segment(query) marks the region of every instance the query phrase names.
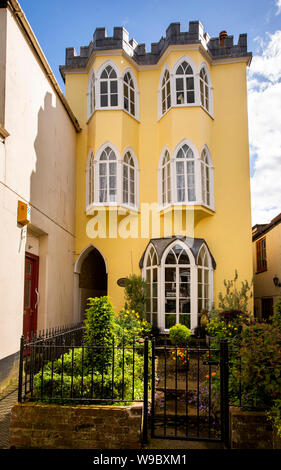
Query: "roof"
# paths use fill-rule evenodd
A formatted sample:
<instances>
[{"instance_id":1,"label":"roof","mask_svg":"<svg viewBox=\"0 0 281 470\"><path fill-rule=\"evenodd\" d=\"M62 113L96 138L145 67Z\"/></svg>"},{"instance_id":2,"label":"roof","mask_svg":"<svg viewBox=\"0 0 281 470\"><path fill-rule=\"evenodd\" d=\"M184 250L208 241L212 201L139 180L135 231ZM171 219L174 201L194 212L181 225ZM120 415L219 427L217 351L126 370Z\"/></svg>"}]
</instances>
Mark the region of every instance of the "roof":
<instances>
[{"instance_id":1,"label":"roof","mask_svg":"<svg viewBox=\"0 0 281 470\"><path fill-rule=\"evenodd\" d=\"M138 44L134 38L130 39L128 31L123 27L114 27L112 38L107 36L106 28L96 28L92 40L89 45L80 47L80 55L77 55L75 48L71 47L66 49L66 56L65 65L59 67L63 78L65 78L65 73L69 70L83 68L87 67L90 58L93 52L108 50L122 50L134 61L136 65L152 65L157 64L163 54L170 45L181 45L198 44L207 54L210 60L246 58L248 65L251 61L252 53L247 51L247 34L239 34L238 44L234 44L234 37L225 33L223 43L218 36L212 38L205 32L202 24L198 21L189 21L189 31L183 32L180 29L180 23L171 23L166 31L166 36L161 38L158 42L151 44L151 52L146 52L146 44Z\"/></svg>"},{"instance_id":2,"label":"roof","mask_svg":"<svg viewBox=\"0 0 281 470\"><path fill-rule=\"evenodd\" d=\"M161 263L162 257L167 247L175 241L177 240L181 241L186 244L186 245L191 251L196 261L199 252L203 244L205 244L211 257L213 269L216 269L216 263L211 253L205 240L201 238L194 238L181 236L177 235L177 236L168 237L151 239L146 248L143 254L139 263L140 268L142 269L144 260L145 254L149 245L152 244L154 247L158 256L159 266Z\"/></svg>"},{"instance_id":3,"label":"roof","mask_svg":"<svg viewBox=\"0 0 281 470\"><path fill-rule=\"evenodd\" d=\"M252 240L254 241L261 236L265 234L271 230L277 225L280 223L281 223L281 213L280 213L267 224L256 224L252 229Z\"/></svg>"}]
</instances>

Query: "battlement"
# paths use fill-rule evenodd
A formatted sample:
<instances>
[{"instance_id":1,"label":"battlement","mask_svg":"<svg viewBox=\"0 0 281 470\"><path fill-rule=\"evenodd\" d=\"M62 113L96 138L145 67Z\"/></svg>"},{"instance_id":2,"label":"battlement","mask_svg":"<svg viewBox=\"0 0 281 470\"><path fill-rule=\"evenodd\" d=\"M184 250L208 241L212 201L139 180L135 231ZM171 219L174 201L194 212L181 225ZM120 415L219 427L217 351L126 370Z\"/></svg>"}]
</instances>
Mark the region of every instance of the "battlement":
<instances>
[{"instance_id":1,"label":"battlement","mask_svg":"<svg viewBox=\"0 0 281 470\"><path fill-rule=\"evenodd\" d=\"M234 44L233 36L228 35L226 31L221 32L219 37L211 38L207 32L204 32L204 28L200 21L190 21L188 31L184 32L181 31L180 23L171 23L166 30L166 36L161 38L158 42L151 44L151 51L147 53L145 43L138 44L134 38L130 39L128 31L123 27L114 27L112 37L107 37L107 32L105 28L96 28L92 40L88 46L84 46L80 48L80 55L77 55L75 48L66 48L66 65L59 67L64 78L64 70L76 68L82 68L86 66L87 62L93 51L106 50L115 50L119 49L123 50L135 60L137 64L144 65L152 65L157 63L162 55L169 45L186 44L201 44L210 55L212 59L234 58L241 57L251 57L251 53L247 51L247 34L240 34L237 45Z\"/></svg>"}]
</instances>

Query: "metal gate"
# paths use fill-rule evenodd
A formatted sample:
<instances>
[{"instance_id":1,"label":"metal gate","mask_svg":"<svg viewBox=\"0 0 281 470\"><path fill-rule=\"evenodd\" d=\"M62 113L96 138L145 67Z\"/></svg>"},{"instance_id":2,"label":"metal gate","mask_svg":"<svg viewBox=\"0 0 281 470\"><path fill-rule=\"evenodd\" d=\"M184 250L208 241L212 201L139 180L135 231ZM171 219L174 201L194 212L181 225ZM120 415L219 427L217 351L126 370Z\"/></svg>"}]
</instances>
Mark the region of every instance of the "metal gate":
<instances>
[{"instance_id":1,"label":"metal gate","mask_svg":"<svg viewBox=\"0 0 281 470\"><path fill-rule=\"evenodd\" d=\"M193 347L157 346L153 338L151 356L152 360L151 371L151 383L150 406L147 406L147 412L151 414L148 418L152 438L193 440L218 441L223 442L228 445L229 410L228 397L228 341L222 341L214 347L197 345Z\"/></svg>"}]
</instances>

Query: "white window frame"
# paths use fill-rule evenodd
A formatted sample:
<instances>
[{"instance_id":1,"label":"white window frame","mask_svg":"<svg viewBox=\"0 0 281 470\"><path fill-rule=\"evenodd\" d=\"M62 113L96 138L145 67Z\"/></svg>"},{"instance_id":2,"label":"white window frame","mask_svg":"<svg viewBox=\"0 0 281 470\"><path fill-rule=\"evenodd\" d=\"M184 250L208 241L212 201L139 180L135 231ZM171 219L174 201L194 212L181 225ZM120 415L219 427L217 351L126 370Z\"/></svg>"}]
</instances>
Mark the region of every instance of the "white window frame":
<instances>
[{"instance_id":1,"label":"white window frame","mask_svg":"<svg viewBox=\"0 0 281 470\"><path fill-rule=\"evenodd\" d=\"M95 207L123 207L130 210L138 211L139 207L139 169L138 160L134 151L131 147L128 147L123 151L121 159L120 153L115 145L110 142L106 142L102 145L101 145L95 154L93 154L92 148L89 150L86 168L86 213L88 213ZM99 170L100 158L103 152L107 147L111 148L115 154L116 158L116 201L99 202L99 186L100 185ZM135 175L135 205L123 203L123 173L124 157L129 151L134 161ZM94 200L89 203L89 191L90 185L89 180L90 174L93 174L94 196ZM91 159L91 154L94 155L92 169L91 172L89 166Z\"/></svg>"},{"instance_id":2,"label":"white window frame","mask_svg":"<svg viewBox=\"0 0 281 470\"><path fill-rule=\"evenodd\" d=\"M172 102L172 106L175 107L192 107L200 105L199 94L200 91L199 86L198 74L197 67L195 63L191 58L186 55L184 55L174 64L171 75L171 86ZM177 104L176 99L176 77L177 77L176 73L177 69L185 60L191 67L193 71L194 85L194 103L189 103Z\"/></svg>"},{"instance_id":3,"label":"white window frame","mask_svg":"<svg viewBox=\"0 0 281 470\"><path fill-rule=\"evenodd\" d=\"M97 100L96 102L96 86L97 86L95 74L94 69L92 69L89 80L88 84L87 101L87 119L88 121L94 112L95 112Z\"/></svg>"},{"instance_id":4,"label":"white window frame","mask_svg":"<svg viewBox=\"0 0 281 470\"><path fill-rule=\"evenodd\" d=\"M122 104L123 110L127 113L132 117L138 120L139 120L139 91L137 81L135 75L133 71L130 67L126 67L123 72L122 75L122 82L123 80L122 89ZM130 113L130 111L125 109L124 104L125 97L124 96L124 77L128 72L131 76L132 80L134 84L134 88L135 108L135 114Z\"/></svg>"},{"instance_id":5,"label":"white window frame","mask_svg":"<svg viewBox=\"0 0 281 470\"><path fill-rule=\"evenodd\" d=\"M173 152L172 157L172 182L173 192L172 190L173 198L173 205L197 205L199 201L198 197L200 189L201 171L200 166L200 160L197 148L190 140L185 138L176 146ZM176 157L179 150L185 143L193 151L194 157L194 172L195 194L195 201L190 201L186 197L185 201L177 202L177 183L176 162L178 161Z\"/></svg>"},{"instance_id":6,"label":"white window frame","mask_svg":"<svg viewBox=\"0 0 281 470\"><path fill-rule=\"evenodd\" d=\"M172 100L172 85L171 74L170 69L168 65L165 65L162 70L161 72L158 89L158 119L159 119L163 116L171 109L173 105ZM162 98L163 80L166 72L170 73L169 74L170 90L170 107L165 110L167 111L163 112L162 104L163 106ZM167 96L165 95L165 99L167 100ZM166 88L167 83L164 85ZM167 89L165 92L166 93Z\"/></svg>"},{"instance_id":7,"label":"white window frame","mask_svg":"<svg viewBox=\"0 0 281 470\"><path fill-rule=\"evenodd\" d=\"M214 197L214 168L213 166L211 154L207 145L204 145L200 153L200 171L201 179L200 186L201 204L214 211L215 210ZM206 200L205 201L203 195L204 189L203 185L206 183L206 176L204 177L204 175L206 175L206 168L207 166L209 173L209 185L210 199L210 203L208 204ZM208 164L204 163L202 159L202 156L203 152L206 152L208 161Z\"/></svg>"},{"instance_id":8,"label":"white window frame","mask_svg":"<svg viewBox=\"0 0 281 470\"><path fill-rule=\"evenodd\" d=\"M199 75L199 86L200 102L200 106L209 114L213 117L213 89L212 85L211 76L209 69L205 61L200 65L198 77ZM200 84L202 80L200 76L201 70L204 69L207 76L208 81L209 99L209 110L203 105L201 101L201 97ZM204 97L205 95L205 88L204 90ZM203 83L206 85L205 81Z\"/></svg>"},{"instance_id":9,"label":"white window frame","mask_svg":"<svg viewBox=\"0 0 281 470\"><path fill-rule=\"evenodd\" d=\"M122 174L121 193L122 191L121 199L121 203L120 205L129 209L138 210L139 206L139 169L138 160L134 151L131 147L127 147L123 152L122 157ZM123 199L123 171L124 165L127 165L124 163L124 159L125 155L129 152L134 162L134 179L135 185L134 183L135 189L135 203L133 206L128 199L128 203L125 203Z\"/></svg>"},{"instance_id":10,"label":"white window frame","mask_svg":"<svg viewBox=\"0 0 281 470\"><path fill-rule=\"evenodd\" d=\"M214 295L213 291L214 289L214 270L212 264L212 260L208 249L205 243L203 243L198 253L197 257L197 274L199 270L200 268L203 272L207 270L209 274L209 294L207 310L209 310L213 307ZM202 250L204 250L208 260L208 267L203 266L198 264L199 257ZM198 277L199 279L198 273L197 276L197 301L199 300L198 297ZM202 282L202 286L204 286L206 282ZM199 310L197 314L200 314Z\"/></svg>"},{"instance_id":11,"label":"white window frame","mask_svg":"<svg viewBox=\"0 0 281 470\"><path fill-rule=\"evenodd\" d=\"M91 148L90 147L87 159L86 170L86 213L94 203L95 197L94 191L95 185L95 178L94 180L95 173L94 169L95 165L95 159L94 154ZM92 194L93 197L91 197L91 192Z\"/></svg>"},{"instance_id":12,"label":"white window frame","mask_svg":"<svg viewBox=\"0 0 281 470\"><path fill-rule=\"evenodd\" d=\"M172 183L173 179L172 178L172 160L171 153L168 147L166 146L165 146L162 151L160 156L158 168L158 196L159 206L161 210L166 208L170 206L173 202L173 195L172 190L173 192ZM169 156L169 163L165 165L167 170L167 166L169 165L170 169L170 202L166 202L166 204L163 203L163 193L162 186L163 180L162 175L163 165L163 161L167 152L168 152ZM165 190L167 191L167 184Z\"/></svg>"},{"instance_id":13,"label":"white window frame","mask_svg":"<svg viewBox=\"0 0 281 470\"><path fill-rule=\"evenodd\" d=\"M157 291L158 297L158 302L157 323L161 331L168 333L169 330L165 328L165 268L170 266L165 264L168 253L174 246L179 245L185 250L189 258L190 263L188 265L182 264L174 264L169 267L177 267L176 272L178 272L180 267L186 267L190 268L190 300L191 304L190 315L190 328L193 332L198 325L198 299L198 270L203 267L197 265L200 253L202 249L205 249L209 264L208 268L204 268L209 270L209 308L212 309L214 298L214 271L210 254L206 244L203 243L197 255L197 259L196 260L191 250L185 243L178 239L167 246L162 256L161 263L160 265L157 253L152 243L149 244L146 250L143 263L142 274L143 279L146 280L147 262L148 256L152 246L156 254L158 270L157 271L158 287ZM179 278L175 281L179 284ZM180 315L178 311L176 315ZM178 304L178 298L177 300L177 306Z\"/></svg>"}]
</instances>

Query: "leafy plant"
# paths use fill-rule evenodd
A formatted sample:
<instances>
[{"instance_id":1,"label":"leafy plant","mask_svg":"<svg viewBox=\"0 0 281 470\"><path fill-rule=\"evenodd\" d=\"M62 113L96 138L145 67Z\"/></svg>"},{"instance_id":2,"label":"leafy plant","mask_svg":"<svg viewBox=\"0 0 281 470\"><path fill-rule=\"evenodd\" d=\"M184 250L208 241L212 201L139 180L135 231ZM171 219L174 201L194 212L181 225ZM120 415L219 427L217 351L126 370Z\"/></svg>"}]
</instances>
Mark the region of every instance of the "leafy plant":
<instances>
[{"instance_id":1,"label":"leafy plant","mask_svg":"<svg viewBox=\"0 0 281 470\"><path fill-rule=\"evenodd\" d=\"M240 290L237 286L238 277L238 273L235 269L235 275L233 280L224 280L225 294L220 292L218 297L219 301L218 305L220 310L227 311L240 311L246 313L248 312L248 305L249 299L253 297L252 288L252 281L250 285L248 281L242 281Z\"/></svg>"},{"instance_id":2,"label":"leafy plant","mask_svg":"<svg viewBox=\"0 0 281 470\"><path fill-rule=\"evenodd\" d=\"M133 310L139 313L141 320L145 318L146 309L147 291L147 282L140 276L133 274L126 278L125 285L125 292L126 308Z\"/></svg>"},{"instance_id":3,"label":"leafy plant","mask_svg":"<svg viewBox=\"0 0 281 470\"><path fill-rule=\"evenodd\" d=\"M86 356L90 364L94 365L95 369L99 371L103 370L109 364L109 345L111 344L114 333L114 312L112 304L107 296L102 297L90 298L89 297L88 302L89 307L86 311L85 328L85 333L84 338L86 347Z\"/></svg>"},{"instance_id":4,"label":"leafy plant","mask_svg":"<svg viewBox=\"0 0 281 470\"><path fill-rule=\"evenodd\" d=\"M277 324L281 329L281 298L276 302L275 303L273 308L273 312L274 312L271 318L272 323Z\"/></svg>"},{"instance_id":5,"label":"leafy plant","mask_svg":"<svg viewBox=\"0 0 281 470\"><path fill-rule=\"evenodd\" d=\"M146 321L141 319L139 313L134 310L128 309L123 308L121 312L115 317L116 331L118 337L123 340L127 343L131 343L139 338L143 338L147 336L151 333L152 328L151 324Z\"/></svg>"},{"instance_id":6,"label":"leafy plant","mask_svg":"<svg viewBox=\"0 0 281 470\"><path fill-rule=\"evenodd\" d=\"M172 344L180 346L186 346L191 335L191 332L189 328L184 325L180 324L175 324L177 325L172 326L169 331L169 337L171 341Z\"/></svg>"}]
</instances>

